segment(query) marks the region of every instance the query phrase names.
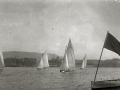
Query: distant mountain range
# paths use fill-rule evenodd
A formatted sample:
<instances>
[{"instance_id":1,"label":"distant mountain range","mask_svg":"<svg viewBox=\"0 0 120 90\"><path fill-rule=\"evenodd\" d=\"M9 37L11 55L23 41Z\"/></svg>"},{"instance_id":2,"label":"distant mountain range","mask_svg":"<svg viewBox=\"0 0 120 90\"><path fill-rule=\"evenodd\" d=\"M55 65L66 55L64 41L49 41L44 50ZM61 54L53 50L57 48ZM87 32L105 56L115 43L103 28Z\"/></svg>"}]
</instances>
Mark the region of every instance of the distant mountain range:
<instances>
[{"instance_id":1,"label":"distant mountain range","mask_svg":"<svg viewBox=\"0 0 120 90\"><path fill-rule=\"evenodd\" d=\"M3 52L4 59L12 57L15 58L15 57L18 58L33 58L40 59L40 58L43 53L30 52L16 51L9 51L7 52ZM48 56L49 60L54 59L52 58L57 58L59 56L57 55L48 53Z\"/></svg>"},{"instance_id":2,"label":"distant mountain range","mask_svg":"<svg viewBox=\"0 0 120 90\"><path fill-rule=\"evenodd\" d=\"M40 58L41 57L43 53L32 52L28 52L16 51L9 51L7 52L3 52L3 55L4 59L11 58L19 58L17 59L26 58L33 58L37 59L37 62L39 62ZM110 66L115 67L117 67L115 66L120 67L120 59L116 58L112 58L114 59L109 59L102 61L104 60L101 60L100 65L101 66L107 67L105 66L109 67ZM48 57L50 61L50 63L54 64L52 63L56 64L56 63L60 64L62 62L59 60L63 59L63 57L53 54L48 53ZM96 66L98 65L98 60L88 60L87 63L88 67L89 65ZM75 61L77 66L80 66L82 64L82 60L77 60ZM56 58L60 57L59 58L59 59Z\"/></svg>"}]
</instances>

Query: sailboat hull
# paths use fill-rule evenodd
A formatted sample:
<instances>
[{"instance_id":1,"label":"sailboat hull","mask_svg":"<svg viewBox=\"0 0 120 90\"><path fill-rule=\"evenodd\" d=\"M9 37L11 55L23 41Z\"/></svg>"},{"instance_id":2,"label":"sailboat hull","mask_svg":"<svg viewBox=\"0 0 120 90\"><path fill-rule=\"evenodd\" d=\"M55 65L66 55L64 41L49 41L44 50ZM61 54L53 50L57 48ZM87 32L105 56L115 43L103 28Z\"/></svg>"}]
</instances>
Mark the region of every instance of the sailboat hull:
<instances>
[{"instance_id":1,"label":"sailboat hull","mask_svg":"<svg viewBox=\"0 0 120 90\"><path fill-rule=\"evenodd\" d=\"M42 70L42 68L37 68L37 70Z\"/></svg>"},{"instance_id":2,"label":"sailboat hull","mask_svg":"<svg viewBox=\"0 0 120 90\"><path fill-rule=\"evenodd\" d=\"M79 69L83 69L85 68L81 68Z\"/></svg>"},{"instance_id":3,"label":"sailboat hull","mask_svg":"<svg viewBox=\"0 0 120 90\"><path fill-rule=\"evenodd\" d=\"M60 72L70 72L75 70L71 70L67 69L69 70L60 70Z\"/></svg>"},{"instance_id":4,"label":"sailboat hull","mask_svg":"<svg viewBox=\"0 0 120 90\"><path fill-rule=\"evenodd\" d=\"M37 70L42 70L47 68L45 67L43 68L37 68Z\"/></svg>"},{"instance_id":5,"label":"sailboat hull","mask_svg":"<svg viewBox=\"0 0 120 90\"><path fill-rule=\"evenodd\" d=\"M43 70L43 68L37 68L37 70Z\"/></svg>"},{"instance_id":6,"label":"sailboat hull","mask_svg":"<svg viewBox=\"0 0 120 90\"><path fill-rule=\"evenodd\" d=\"M111 80L99 81L93 82L92 80L91 85L91 90L120 90L120 79L115 79L117 80Z\"/></svg>"}]
</instances>

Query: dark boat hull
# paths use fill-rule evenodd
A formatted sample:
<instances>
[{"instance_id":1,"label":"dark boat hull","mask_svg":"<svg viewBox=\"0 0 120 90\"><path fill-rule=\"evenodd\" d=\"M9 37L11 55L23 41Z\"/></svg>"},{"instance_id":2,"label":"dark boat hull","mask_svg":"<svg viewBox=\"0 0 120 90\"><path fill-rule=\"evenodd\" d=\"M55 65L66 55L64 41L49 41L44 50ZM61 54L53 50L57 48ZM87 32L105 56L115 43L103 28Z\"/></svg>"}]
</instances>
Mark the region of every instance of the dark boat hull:
<instances>
[{"instance_id":1,"label":"dark boat hull","mask_svg":"<svg viewBox=\"0 0 120 90\"><path fill-rule=\"evenodd\" d=\"M43 70L47 68L45 68L37 68L37 70Z\"/></svg>"},{"instance_id":2,"label":"dark boat hull","mask_svg":"<svg viewBox=\"0 0 120 90\"><path fill-rule=\"evenodd\" d=\"M85 68L81 68L79 69L83 69Z\"/></svg>"},{"instance_id":3,"label":"dark boat hull","mask_svg":"<svg viewBox=\"0 0 120 90\"><path fill-rule=\"evenodd\" d=\"M117 80L111 80L99 81L93 82L92 80L91 85L91 90L120 90L120 79L115 79Z\"/></svg>"},{"instance_id":4,"label":"dark boat hull","mask_svg":"<svg viewBox=\"0 0 120 90\"><path fill-rule=\"evenodd\" d=\"M60 72L70 72L75 70L60 70Z\"/></svg>"}]
</instances>

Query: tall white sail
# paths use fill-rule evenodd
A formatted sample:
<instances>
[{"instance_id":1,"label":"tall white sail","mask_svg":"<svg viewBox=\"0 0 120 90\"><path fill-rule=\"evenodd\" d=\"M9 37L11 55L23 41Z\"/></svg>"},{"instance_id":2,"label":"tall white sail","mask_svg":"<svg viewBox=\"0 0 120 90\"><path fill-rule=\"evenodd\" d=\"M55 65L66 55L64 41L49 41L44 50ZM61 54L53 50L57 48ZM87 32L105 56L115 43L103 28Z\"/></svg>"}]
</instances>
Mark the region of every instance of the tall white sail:
<instances>
[{"instance_id":1,"label":"tall white sail","mask_svg":"<svg viewBox=\"0 0 120 90\"><path fill-rule=\"evenodd\" d=\"M87 64L87 55L85 55L85 68Z\"/></svg>"},{"instance_id":2,"label":"tall white sail","mask_svg":"<svg viewBox=\"0 0 120 90\"><path fill-rule=\"evenodd\" d=\"M84 69L85 65L84 59L82 62L81 69Z\"/></svg>"},{"instance_id":3,"label":"tall white sail","mask_svg":"<svg viewBox=\"0 0 120 90\"><path fill-rule=\"evenodd\" d=\"M40 61L37 67L38 68L43 68L43 61L42 56L40 60Z\"/></svg>"},{"instance_id":4,"label":"tall white sail","mask_svg":"<svg viewBox=\"0 0 120 90\"><path fill-rule=\"evenodd\" d=\"M64 57L62 61L61 66L60 65L61 70L65 70L69 69L68 59L67 56L66 51L67 53L67 48L66 46Z\"/></svg>"},{"instance_id":5,"label":"tall white sail","mask_svg":"<svg viewBox=\"0 0 120 90\"><path fill-rule=\"evenodd\" d=\"M0 52L0 69L1 69L5 68L4 61L3 54L4 53Z\"/></svg>"},{"instance_id":6,"label":"tall white sail","mask_svg":"<svg viewBox=\"0 0 120 90\"><path fill-rule=\"evenodd\" d=\"M43 67L49 67L48 57L47 52L47 50L46 50L42 57L43 61Z\"/></svg>"},{"instance_id":7,"label":"tall white sail","mask_svg":"<svg viewBox=\"0 0 120 90\"><path fill-rule=\"evenodd\" d=\"M81 69L84 69L86 67L87 63L87 55L85 55L82 62Z\"/></svg>"},{"instance_id":8,"label":"tall white sail","mask_svg":"<svg viewBox=\"0 0 120 90\"><path fill-rule=\"evenodd\" d=\"M74 51L71 40L70 38L69 41L67 50L67 54L69 66L70 68L75 67L75 58Z\"/></svg>"}]
</instances>

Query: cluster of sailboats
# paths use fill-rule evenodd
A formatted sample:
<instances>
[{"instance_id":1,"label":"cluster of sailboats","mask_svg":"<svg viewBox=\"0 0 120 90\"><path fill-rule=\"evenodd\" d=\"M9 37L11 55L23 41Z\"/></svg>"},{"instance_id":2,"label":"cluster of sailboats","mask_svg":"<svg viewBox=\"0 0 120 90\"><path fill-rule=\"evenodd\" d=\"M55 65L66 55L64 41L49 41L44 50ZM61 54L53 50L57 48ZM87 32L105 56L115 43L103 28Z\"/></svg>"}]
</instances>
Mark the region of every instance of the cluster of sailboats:
<instances>
[{"instance_id":1,"label":"cluster of sailboats","mask_svg":"<svg viewBox=\"0 0 120 90\"><path fill-rule=\"evenodd\" d=\"M75 66L75 57L73 48L70 38L69 41L68 46L66 46L65 51L64 57L61 64L60 68L60 72L64 72L73 71L73 69Z\"/></svg>"},{"instance_id":2,"label":"cluster of sailboats","mask_svg":"<svg viewBox=\"0 0 120 90\"><path fill-rule=\"evenodd\" d=\"M66 46L64 56L61 62L60 71L61 72L65 72L74 71L75 63L75 59L74 50L72 44L71 39L69 39L68 46ZM43 69L47 69L45 68L49 67L49 65L47 51L45 51L45 52L41 57L41 58L37 67L37 70ZM86 57L84 57L82 62L81 69L85 68L86 67L87 59L87 55L84 56Z\"/></svg>"},{"instance_id":3,"label":"cluster of sailboats","mask_svg":"<svg viewBox=\"0 0 120 90\"><path fill-rule=\"evenodd\" d=\"M61 72L65 72L74 71L75 63L75 59L74 50L72 44L71 39L69 39L68 46L66 46L64 56L61 62L60 71ZM42 55L39 61L39 64L37 66L37 70L45 69L49 67L49 63L48 58L47 49ZM0 69L4 69L5 67L3 55L2 50L0 53ZM87 55L84 56L86 57L84 57L82 62L81 69L82 69L86 67L87 59Z\"/></svg>"},{"instance_id":4,"label":"cluster of sailboats","mask_svg":"<svg viewBox=\"0 0 120 90\"><path fill-rule=\"evenodd\" d=\"M61 62L60 71L61 72L65 72L74 71L75 63L75 58L74 51L71 40L70 38L67 47L66 45L64 56ZM37 66L37 70L45 69L49 67L49 63L48 58L47 49L42 55L39 61L39 64ZM0 69L4 69L5 67L4 61L3 54L4 53L0 52ZM86 67L87 59L87 55L84 56L86 57L84 57L82 62L81 69L82 69Z\"/></svg>"}]
</instances>

